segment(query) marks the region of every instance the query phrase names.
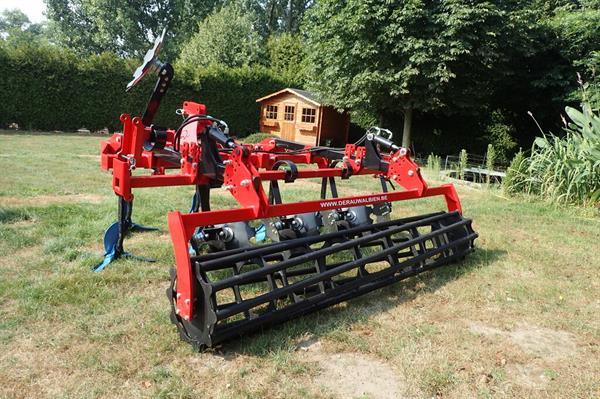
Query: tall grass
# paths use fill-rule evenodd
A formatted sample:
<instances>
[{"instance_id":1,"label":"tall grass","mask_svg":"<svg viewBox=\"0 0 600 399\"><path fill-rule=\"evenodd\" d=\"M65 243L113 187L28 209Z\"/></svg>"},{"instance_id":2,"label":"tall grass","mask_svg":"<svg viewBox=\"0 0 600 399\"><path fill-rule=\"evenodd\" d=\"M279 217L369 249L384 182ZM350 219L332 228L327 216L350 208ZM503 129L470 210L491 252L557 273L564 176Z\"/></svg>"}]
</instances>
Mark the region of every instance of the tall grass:
<instances>
[{"instance_id":1,"label":"tall grass","mask_svg":"<svg viewBox=\"0 0 600 399\"><path fill-rule=\"evenodd\" d=\"M487 148L486 159L486 168L488 172L486 175L486 182L489 186L491 179L491 173L494 169L494 164L496 160L496 152L494 146L490 143Z\"/></svg>"},{"instance_id":2,"label":"tall grass","mask_svg":"<svg viewBox=\"0 0 600 399\"><path fill-rule=\"evenodd\" d=\"M468 154L466 150L467 149L462 149L460 153L459 160L458 168L458 172L460 180L465 180L465 169L467 168L468 158Z\"/></svg>"},{"instance_id":3,"label":"tall grass","mask_svg":"<svg viewBox=\"0 0 600 399\"><path fill-rule=\"evenodd\" d=\"M555 203L570 204L595 205L600 202L600 117L597 112L593 111L589 104L582 104L582 111L569 107L565 109L570 121L565 121L565 134L562 138L549 133L536 138L531 150L531 154L526 158L521 151L516 155L509 168L503 183L505 190L509 193L523 193L536 195Z\"/></svg>"},{"instance_id":4,"label":"tall grass","mask_svg":"<svg viewBox=\"0 0 600 399\"><path fill-rule=\"evenodd\" d=\"M441 157L431 153L428 157L426 167L432 171L436 173L439 173L441 169L441 164L442 162Z\"/></svg>"}]
</instances>

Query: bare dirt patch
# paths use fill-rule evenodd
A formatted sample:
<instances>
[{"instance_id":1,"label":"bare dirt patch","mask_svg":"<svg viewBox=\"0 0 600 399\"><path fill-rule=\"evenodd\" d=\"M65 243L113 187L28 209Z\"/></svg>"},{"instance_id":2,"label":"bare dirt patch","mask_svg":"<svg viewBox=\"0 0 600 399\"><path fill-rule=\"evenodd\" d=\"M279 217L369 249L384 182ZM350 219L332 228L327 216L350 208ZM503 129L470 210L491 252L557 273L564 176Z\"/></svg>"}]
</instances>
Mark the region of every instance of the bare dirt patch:
<instances>
[{"instance_id":1,"label":"bare dirt patch","mask_svg":"<svg viewBox=\"0 0 600 399\"><path fill-rule=\"evenodd\" d=\"M312 381L319 387L339 398L361 398L366 397L374 399L399 398L405 398L406 386L390 365L374 357L364 354L347 352L329 353L322 351L321 342L313 338L298 344L299 358L317 363L321 371Z\"/></svg>"},{"instance_id":2,"label":"bare dirt patch","mask_svg":"<svg viewBox=\"0 0 600 399\"><path fill-rule=\"evenodd\" d=\"M507 372L509 379L518 385L531 389L539 390L544 389L551 379L545 374L545 368L537 364L515 364L508 367Z\"/></svg>"},{"instance_id":3,"label":"bare dirt patch","mask_svg":"<svg viewBox=\"0 0 600 399\"><path fill-rule=\"evenodd\" d=\"M469 323L469 329L472 333L490 338L496 341L508 341L517 347L525 354L534 358L529 361L522 361L510 364L506 368L508 379L513 383L529 389L539 390L544 389L552 379L546 372L555 364L577 355L577 346L574 335L564 331L559 331L527 324L522 324L510 331L506 331L478 323Z\"/></svg>"},{"instance_id":4,"label":"bare dirt patch","mask_svg":"<svg viewBox=\"0 0 600 399\"><path fill-rule=\"evenodd\" d=\"M76 194L72 195L45 195L30 197L0 197L0 206L28 206L58 204L63 203L84 202L97 204L103 202L104 197L100 195L86 194Z\"/></svg>"},{"instance_id":5,"label":"bare dirt patch","mask_svg":"<svg viewBox=\"0 0 600 399\"><path fill-rule=\"evenodd\" d=\"M469 328L471 332L488 337L499 336L509 340L512 343L520 348L524 352L528 354L548 361L552 361L567 358L573 355L577 352L577 346L575 342L575 338L572 334L562 331L558 331L531 325L523 324L512 331L505 331L478 323L470 323Z\"/></svg>"},{"instance_id":6,"label":"bare dirt patch","mask_svg":"<svg viewBox=\"0 0 600 399\"><path fill-rule=\"evenodd\" d=\"M577 351L577 346L573 335L563 331L559 331L528 325L523 325L509 333L510 340L528 354L550 361L563 359L574 355Z\"/></svg>"}]
</instances>

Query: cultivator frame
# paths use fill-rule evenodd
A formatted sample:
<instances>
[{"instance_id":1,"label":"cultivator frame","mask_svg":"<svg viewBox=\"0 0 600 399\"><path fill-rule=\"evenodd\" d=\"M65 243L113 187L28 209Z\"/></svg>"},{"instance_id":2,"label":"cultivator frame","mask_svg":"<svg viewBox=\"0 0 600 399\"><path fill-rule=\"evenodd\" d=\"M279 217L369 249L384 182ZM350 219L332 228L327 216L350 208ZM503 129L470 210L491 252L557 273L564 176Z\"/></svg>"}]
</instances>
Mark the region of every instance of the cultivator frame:
<instances>
[{"instance_id":1,"label":"cultivator frame","mask_svg":"<svg viewBox=\"0 0 600 399\"><path fill-rule=\"evenodd\" d=\"M172 309L171 317L183 339L200 348L213 346L237 335L273 324L349 299L408 277L460 259L472 251L476 234L472 229L470 220L463 218L460 200L452 184L428 187L408 149L398 147L378 129L369 130L357 143L340 148L315 147L275 138L267 139L257 144L241 144L229 137L227 123L208 115L204 104L186 101L179 112L185 119L178 129L165 129L152 124L153 117L173 76L173 69L167 64L158 63L158 82L143 117L120 116L124 128L101 145L101 168L113 171L113 188L120 201L119 219L105 235L106 258L98 270L124 254L123 240L128 231L136 226L131 220L134 188L188 185L196 187L190 213L168 212L168 221L176 262L168 294ZM443 195L448 211L391 221L392 204L400 201ZM320 196L315 199L289 203L283 203L279 184L321 178ZM376 193L339 197L337 183L362 175L370 175L380 180L381 190ZM210 192L216 189L226 189L235 199L240 208L211 210ZM139 175L133 171L140 168L152 170L150 175ZM147 62L156 64L156 53ZM137 71L133 81L141 79ZM178 169L177 173L166 173L171 169Z\"/></svg>"}]
</instances>

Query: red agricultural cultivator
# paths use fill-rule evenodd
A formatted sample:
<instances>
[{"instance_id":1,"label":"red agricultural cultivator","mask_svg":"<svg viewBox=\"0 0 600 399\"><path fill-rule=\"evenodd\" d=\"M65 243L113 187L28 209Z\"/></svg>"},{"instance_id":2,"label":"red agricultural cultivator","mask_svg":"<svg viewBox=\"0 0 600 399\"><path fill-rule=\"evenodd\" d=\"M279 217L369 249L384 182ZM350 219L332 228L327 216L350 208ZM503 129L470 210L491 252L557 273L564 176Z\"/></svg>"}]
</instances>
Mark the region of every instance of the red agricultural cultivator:
<instances>
[{"instance_id":1,"label":"red agricultural cultivator","mask_svg":"<svg viewBox=\"0 0 600 399\"><path fill-rule=\"evenodd\" d=\"M102 169L113 171L113 188L119 199L119 220L108 229L105 238L106 257L99 270L118 257L130 255L123 250L123 239L130 230L145 229L131 221L133 188L190 185L196 188L190 213L175 211L167 215L177 264L167 294L172 310L171 318L183 339L200 348L210 347L233 337L277 323L341 302L414 275L461 259L473 251L476 234L471 227L471 221L463 217L459 199L453 185L428 187L406 149L396 146L383 129L370 129L357 143L340 148L315 147L275 138L251 145L238 143L229 136L227 124L208 115L205 105L187 101L179 112L185 119L177 130L161 128L152 123L157 109L173 77L173 68L156 60L162 41L160 37L136 72L129 88L150 72L158 72L158 80L143 117L120 116L124 129L102 144ZM448 211L399 219L392 219L392 205L398 201L443 195ZM338 195L338 185L365 175L373 176L380 188L379 192L343 197ZM320 192L311 200L309 188L302 202L283 203L282 188L316 178L320 179ZM210 195L213 190L228 191L240 206L234 209L212 209ZM151 174L141 175L132 171L142 168L150 170Z\"/></svg>"}]
</instances>

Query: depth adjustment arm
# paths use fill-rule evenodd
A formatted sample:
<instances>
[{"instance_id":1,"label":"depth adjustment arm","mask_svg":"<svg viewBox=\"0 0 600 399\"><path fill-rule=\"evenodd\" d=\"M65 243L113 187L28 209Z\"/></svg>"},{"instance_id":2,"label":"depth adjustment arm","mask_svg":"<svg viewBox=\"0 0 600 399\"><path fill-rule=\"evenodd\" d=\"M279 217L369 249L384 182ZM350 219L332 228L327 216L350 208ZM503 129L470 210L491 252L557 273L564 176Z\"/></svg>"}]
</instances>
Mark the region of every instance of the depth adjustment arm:
<instances>
[{"instance_id":1,"label":"depth adjustment arm","mask_svg":"<svg viewBox=\"0 0 600 399\"><path fill-rule=\"evenodd\" d=\"M174 69L169 63L165 63L159 68L158 79L151 96L148 102L144 113L142 119L144 126L148 126L152 124L157 111L163 98L171 84L174 74Z\"/></svg>"}]
</instances>

